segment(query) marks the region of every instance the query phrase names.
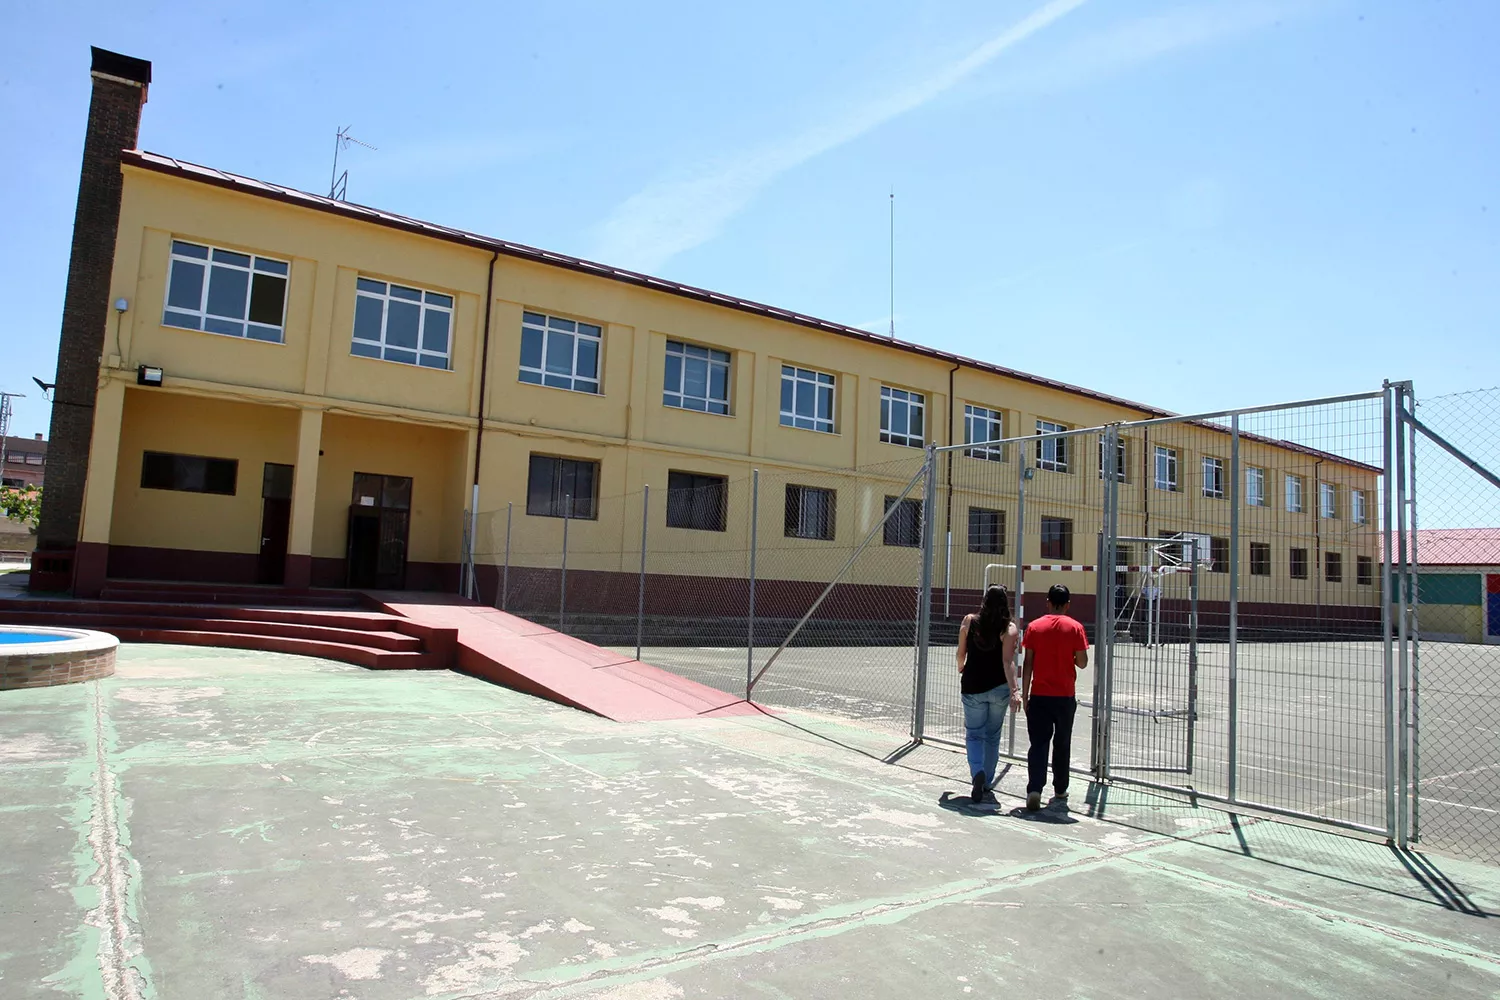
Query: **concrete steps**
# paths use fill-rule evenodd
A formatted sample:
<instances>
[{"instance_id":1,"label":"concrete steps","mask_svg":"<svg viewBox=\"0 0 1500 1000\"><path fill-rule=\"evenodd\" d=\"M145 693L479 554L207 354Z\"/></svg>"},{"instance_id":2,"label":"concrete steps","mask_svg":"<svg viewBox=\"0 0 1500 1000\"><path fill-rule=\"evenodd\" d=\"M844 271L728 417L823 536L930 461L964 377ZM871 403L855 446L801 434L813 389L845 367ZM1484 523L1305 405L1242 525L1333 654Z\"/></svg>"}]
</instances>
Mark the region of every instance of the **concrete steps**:
<instances>
[{"instance_id":1,"label":"concrete steps","mask_svg":"<svg viewBox=\"0 0 1500 1000\"><path fill-rule=\"evenodd\" d=\"M182 583L155 581L110 580L101 591L100 599L110 601L133 601L159 603L178 603L276 606L338 609L365 607L364 599L359 592L339 590L290 590L282 587L226 584Z\"/></svg>"}]
</instances>

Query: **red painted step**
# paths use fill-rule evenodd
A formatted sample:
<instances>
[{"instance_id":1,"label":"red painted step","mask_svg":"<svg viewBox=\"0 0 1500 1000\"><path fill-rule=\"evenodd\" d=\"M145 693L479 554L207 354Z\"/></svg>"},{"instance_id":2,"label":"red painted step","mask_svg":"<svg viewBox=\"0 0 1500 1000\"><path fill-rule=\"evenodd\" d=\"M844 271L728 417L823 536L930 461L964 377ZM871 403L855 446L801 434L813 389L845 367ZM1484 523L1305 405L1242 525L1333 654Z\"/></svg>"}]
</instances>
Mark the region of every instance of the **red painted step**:
<instances>
[{"instance_id":1,"label":"red painted step","mask_svg":"<svg viewBox=\"0 0 1500 1000\"><path fill-rule=\"evenodd\" d=\"M127 613L75 613L19 611L0 609L0 623L6 624L84 628L113 633L114 628L129 628L197 631L310 639L364 646L391 651L423 652L423 642L416 637L399 633L388 627L381 630L367 630L321 625L203 617L184 617Z\"/></svg>"},{"instance_id":2,"label":"red painted step","mask_svg":"<svg viewBox=\"0 0 1500 1000\"><path fill-rule=\"evenodd\" d=\"M434 653L378 650L366 646L291 637L205 631L123 627L116 626L105 630L123 642L162 643L248 649L297 654L346 662L371 669L446 669L448 664L442 656Z\"/></svg>"}]
</instances>

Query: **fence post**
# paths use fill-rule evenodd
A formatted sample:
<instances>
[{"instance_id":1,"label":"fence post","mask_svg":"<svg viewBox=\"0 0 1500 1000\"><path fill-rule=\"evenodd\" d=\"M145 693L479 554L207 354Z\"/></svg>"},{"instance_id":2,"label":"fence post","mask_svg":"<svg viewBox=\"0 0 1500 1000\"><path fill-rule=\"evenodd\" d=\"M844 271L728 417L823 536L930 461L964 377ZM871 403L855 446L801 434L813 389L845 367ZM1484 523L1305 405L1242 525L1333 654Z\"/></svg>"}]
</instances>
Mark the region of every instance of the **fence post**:
<instances>
[{"instance_id":1,"label":"fence post","mask_svg":"<svg viewBox=\"0 0 1500 1000\"><path fill-rule=\"evenodd\" d=\"M924 465L924 482L921 525L921 560L917 628L916 687L914 703L913 740L921 741L925 728L933 566L935 539L933 512L936 500L936 445L927 444Z\"/></svg>"},{"instance_id":2,"label":"fence post","mask_svg":"<svg viewBox=\"0 0 1500 1000\"><path fill-rule=\"evenodd\" d=\"M647 534L649 519L649 485L644 485L643 490L643 503L641 533L640 564L638 583L638 604L636 638L636 661L640 661L641 657L643 634L644 599L646 576Z\"/></svg>"},{"instance_id":3,"label":"fence post","mask_svg":"<svg viewBox=\"0 0 1500 1000\"><path fill-rule=\"evenodd\" d=\"M1198 689L1199 589L1199 568L1196 557L1197 538L1193 540L1195 556L1189 579L1190 591L1189 629L1188 700L1186 763L1187 774L1192 775L1195 754Z\"/></svg>"},{"instance_id":4,"label":"fence post","mask_svg":"<svg viewBox=\"0 0 1500 1000\"><path fill-rule=\"evenodd\" d=\"M755 644L756 555L757 557L759 470L752 470L752 493L750 513L748 603L747 657L746 668L746 701L750 699L750 690L753 673L753 659Z\"/></svg>"},{"instance_id":5,"label":"fence post","mask_svg":"<svg viewBox=\"0 0 1500 1000\"><path fill-rule=\"evenodd\" d=\"M1232 804L1238 800L1238 688L1237 665L1238 643L1239 561L1238 554L1239 538L1240 419L1237 413L1231 419L1232 438L1231 445L1231 488L1234 492L1230 513L1230 547L1228 683L1228 797ZM1197 538L1193 546L1196 565Z\"/></svg>"},{"instance_id":6,"label":"fence post","mask_svg":"<svg viewBox=\"0 0 1500 1000\"><path fill-rule=\"evenodd\" d=\"M1388 379L1383 386L1382 410L1383 420L1382 446L1383 464L1381 507L1382 543L1381 593L1381 616L1383 667L1384 754L1386 831L1388 839L1394 844L1396 834L1394 696L1395 653L1393 644L1392 605L1398 600L1393 588L1394 533L1394 459L1393 422L1396 418L1393 402L1394 388ZM1397 586L1401 586L1400 577L1395 577Z\"/></svg>"},{"instance_id":7,"label":"fence post","mask_svg":"<svg viewBox=\"0 0 1500 1000\"><path fill-rule=\"evenodd\" d=\"M1103 484L1100 557L1096 567L1096 601L1107 600L1102 617L1104 624L1096 638L1095 649L1094 743L1091 765L1097 779L1103 781L1110 778L1110 748L1112 713L1114 626L1114 571L1118 550L1118 456L1119 427L1111 425L1104 434Z\"/></svg>"},{"instance_id":8,"label":"fence post","mask_svg":"<svg viewBox=\"0 0 1500 1000\"><path fill-rule=\"evenodd\" d=\"M571 517L572 499L570 494L565 494L565 500L563 517L564 521L561 558L560 593L558 628L559 633L564 630L565 619L568 545L569 537L569 524Z\"/></svg>"},{"instance_id":9,"label":"fence post","mask_svg":"<svg viewBox=\"0 0 1500 1000\"><path fill-rule=\"evenodd\" d=\"M508 594L508 581L510 565L512 516L513 512L513 502L507 502L506 534L504 556L504 562L499 599L499 607L502 611L506 609Z\"/></svg>"},{"instance_id":10,"label":"fence post","mask_svg":"<svg viewBox=\"0 0 1500 1000\"><path fill-rule=\"evenodd\" d=\"M1404 850L1408 839L1407 801L1408 735L1409 606L1416 601L1417 595L1412 592L1413 577L1408 564L1407 507L1407 449L1408 433L1406 421L1409 402L1409 383L1397 383L1396 388L1397 424L1395 438L1396 473L1395 478L1395 522L1397 534L1397 566L1401 583L1398 626L1398 648L1396 704L1396 773L1395 846Z\"/></svg>"},{"instance_id":11,"label":"fence post","mask_svg":"<svg viewBox=\"0 0 1500 1000\"><path fill-rule=\"evenodd\" d=\"M475 559L477 544L478 510L480 494L479 484L475 482L472 488L472 501L470 515L470 526L468 534L467 560L468 564L468 580L469 592L465 596L472 600L478 601L479 589L477 582L477 570Z\"/></svg>"},{"instance_id":12,"label":"fence post","mask_svg":"<svg viewBox=\"0 0 1500 1000\"><path fill-rule=\"evenodd\" d=\"M1419 841L1420 798L1419 789L1420 743L1419 737L1420 667L1420 602L1416 593L1411 605L1410 698L1409 739L1403 736L1403 743L1409 747L1410 771L1410 825L1407 841ZM1408 420L1410 475L1408 503L1410 508L1411 550L1411 563L1416 589L1420 587L1420 571L1418 516L1416 484L1418 464L1416 446L1418 438L1416 425ZM1410 401L1414 411L1415 397L1412 391Z\"/></svg>"},{"instance_id":13,"label":"fence post","mask_svg":"<svg viewBox=\"0 0 1500 1000\"><path fill-rule=\"evenodd\" d=\"M1025 485L1030 471L1026 464L1026 449L1024 443L1016 446L1018 477L1015 550L1016 562L1013 617L1024 629L1024 545L1025 523ZM1007 756L1015 756L1016 729L1018 724L1018 711L1012 708L1009 712L1009 731L1007 749ZM1021 647L1019 641L1016 645L1017 668L1017 679L1020 684L1020 672L1019 665L1022 658Z\"/></svg>"}]
</instances>

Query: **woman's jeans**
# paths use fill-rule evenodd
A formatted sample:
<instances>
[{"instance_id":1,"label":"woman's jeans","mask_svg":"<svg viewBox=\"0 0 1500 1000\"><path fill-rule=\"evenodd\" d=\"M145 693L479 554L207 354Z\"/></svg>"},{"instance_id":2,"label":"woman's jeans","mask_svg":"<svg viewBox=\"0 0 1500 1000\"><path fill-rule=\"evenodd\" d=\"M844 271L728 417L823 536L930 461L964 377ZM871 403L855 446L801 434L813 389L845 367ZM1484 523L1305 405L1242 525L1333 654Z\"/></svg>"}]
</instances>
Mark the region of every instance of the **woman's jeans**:
<instances>
[{"instance_id":1,"label":"woman's jeans","mask_svg":"<svg viewBox=\"0 0 1500 1000\"><path fill-rule=\"evenodd\" d=\"M966 732L966 750L971 776L983 772L988 784L993 784L998 763L1000 737L1010 702L1010 686L1002 684L985 692L974 694L961 694Z\"/></svg>"}]
</instances>

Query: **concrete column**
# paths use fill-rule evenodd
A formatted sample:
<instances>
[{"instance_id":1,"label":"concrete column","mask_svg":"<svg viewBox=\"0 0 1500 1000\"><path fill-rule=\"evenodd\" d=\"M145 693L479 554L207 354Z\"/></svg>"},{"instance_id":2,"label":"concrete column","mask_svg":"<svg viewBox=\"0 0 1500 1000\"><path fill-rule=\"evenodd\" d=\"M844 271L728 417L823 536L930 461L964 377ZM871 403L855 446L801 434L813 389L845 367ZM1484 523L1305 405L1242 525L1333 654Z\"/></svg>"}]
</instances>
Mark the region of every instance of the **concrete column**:
<instances>
[{"instance_id":1,"label":"concrete column","mask_svg":"<svg viewBox=\"0 0 1500 1000\"><path fill-rule=\"evenodd\" d=\"M89 461L82 507L79 541L75 550L73 592L78 597L97 597L105 585L126 386L123 380L107 380L97 389L92 433L88 451Z\"/></svg>"},{"instance_id":2,"label":"concrete column","mask_svg":"<svg viewBox=\"0 0 1500 1000\"><path fill-rule=\"evenodd\" d=\"M298 450L295 469L292 506L285 571L285 585L290 588L305 588L311 586L312 547L323 416L323 411L318 409L301 409L300 416Z\"/></svg>"}]
</instances>

